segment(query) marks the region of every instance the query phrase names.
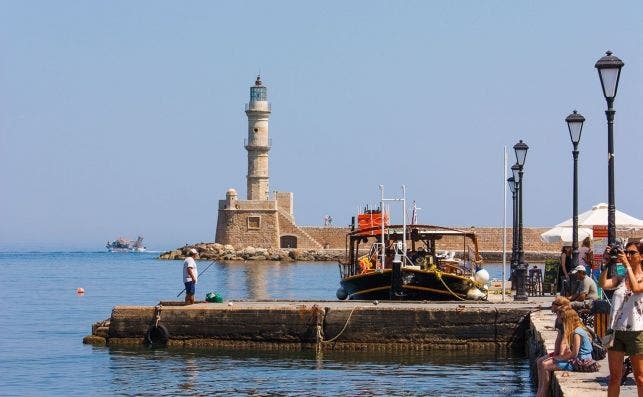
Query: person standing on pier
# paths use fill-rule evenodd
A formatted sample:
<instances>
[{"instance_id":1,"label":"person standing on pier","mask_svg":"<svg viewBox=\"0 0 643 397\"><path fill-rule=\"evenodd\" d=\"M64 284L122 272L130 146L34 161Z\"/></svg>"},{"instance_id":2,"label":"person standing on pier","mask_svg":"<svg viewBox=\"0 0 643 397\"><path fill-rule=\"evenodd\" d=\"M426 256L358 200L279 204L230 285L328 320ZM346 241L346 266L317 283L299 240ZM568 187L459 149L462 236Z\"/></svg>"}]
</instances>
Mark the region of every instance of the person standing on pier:
<instances>
[{"instance_id":1,"label":"person standing on pier","mask_svg":"<svg viewBox=\"0 0 643 397\"><path fill-rule=\"evenodd\" d=\"M615 261L622 264L625 268L625 276L620 278L617 271L612 271L612 277L608 279L608 269L612 264L604 267L600 275L599 284L605 289L615 289L613 294L608 333L612 332L612 346L608 348L608 360L610 373L608 387L608 397L619 396L623 370L623 362L625 355L629 355L631 359L634 377L637 387L638 396L643 395L643 273L641 252L643 252L643 245L632 242L626 245L624 250L617 247L608 246L606 250L608 263L613 250L616 257Z\"/></svg>"},{"instance_id":2,"label":"person standing on pier","mask_svg":"<svg viewBox=\"0 0 643 397\"><path fill-rule=\"evenodd\" d=\"M585 266L587 275L592 276L593 260L593 252L591 248L591 241L590 237L586 237L582 242L582 246L580 247L578 251L579 264Z\"/></svg>"},{"instance_id":3,"label":"person standing on pier","mask_svg":"<svg viewBox=\"0 0 643 397\"><path fill-rule=\"evenodd\" d=\"M183 279L185 287L186 294L185 299L186 304L195 304L195 286L197 282L198 276L198 272L196 263L195 258L198 258L198 251L192 247L188 252L183 264Z\"/></svg>"},{"instance_id":4,"label":"person standing on pier","mask_svg":"<svg viewBox=\"0 0 643 397\"><path fill-rule=\"evenodd\" d=\"M569 291L573 291L576 283L572 283L573 278L570 275L573 269L572 254L572 247L568 246L563 246L561 251L559 273L558 288L558 292L562 293L562 295L569 295Z\"/></svg>"}]
</instances>

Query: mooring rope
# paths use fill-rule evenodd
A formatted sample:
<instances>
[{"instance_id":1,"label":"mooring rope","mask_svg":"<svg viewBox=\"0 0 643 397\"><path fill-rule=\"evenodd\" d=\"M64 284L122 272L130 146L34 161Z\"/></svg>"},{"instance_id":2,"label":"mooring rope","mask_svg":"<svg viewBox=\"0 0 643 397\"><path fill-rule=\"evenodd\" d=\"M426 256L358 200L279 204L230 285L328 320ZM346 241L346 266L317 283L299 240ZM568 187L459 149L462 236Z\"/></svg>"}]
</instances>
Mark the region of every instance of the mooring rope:
<instances>
[{"instance_id":1,"label":"mooring rope","mask_svg":"<svg viewBox=\"0 0 643 397\"><path fill-rule=\"evenodd\" d=\"M155 327L158 327L158 325L160 321L162 306L163 305L159 304L155 306Z\"/></svg>"},{"instance_id":2,"label":"mooring rope","mask_svg":"<svg viewBox=\"0 0 643 397\"><path fill-rule=\"evenodd\" d=\"M351 311L348 316L344 325L340 332L334 337L328 340L324 340L322 335L321 334L321 326L317 325L317 340L321 343L331 343L341 336L342 334L346 329L349 323L351 317L354 311L359 308L359 306L355 306Z\"/></svg>"},{"instance_id":3,"label":"mooring rope","mask_svg":"<svg viewBox=\"0 0 643 397\"><path fill-rule=\"evenodd\" d=\"M455 297L460 300L464 301L467 299L462 298L455 293L451 290L443 279L442 277L442 273L434 264L432 269L435 273L437 278L441 281L445 288Z\"/></svg>"}]
</instances>

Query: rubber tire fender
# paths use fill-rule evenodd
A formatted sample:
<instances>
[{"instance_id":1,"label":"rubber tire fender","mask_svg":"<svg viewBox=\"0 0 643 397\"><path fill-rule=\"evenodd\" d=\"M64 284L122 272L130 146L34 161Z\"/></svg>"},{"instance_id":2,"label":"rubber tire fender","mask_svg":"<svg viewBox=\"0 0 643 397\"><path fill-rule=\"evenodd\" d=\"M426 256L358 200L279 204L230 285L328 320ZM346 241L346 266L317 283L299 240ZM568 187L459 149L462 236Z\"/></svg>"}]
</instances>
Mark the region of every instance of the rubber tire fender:
<instances>
[{"instance_id":1,"label":"rubber tire fender","mask_svg":"<svg viewBox=\"0 0 643 397\"><path fill-rule=\"evenodd\" d=\"M157 347L166 347L169 339L169 333L167 329L164 325L158 324L160 325L153 325L149 327L146 333L145 342L146 346Z\"/></svg>"}]
</instances>

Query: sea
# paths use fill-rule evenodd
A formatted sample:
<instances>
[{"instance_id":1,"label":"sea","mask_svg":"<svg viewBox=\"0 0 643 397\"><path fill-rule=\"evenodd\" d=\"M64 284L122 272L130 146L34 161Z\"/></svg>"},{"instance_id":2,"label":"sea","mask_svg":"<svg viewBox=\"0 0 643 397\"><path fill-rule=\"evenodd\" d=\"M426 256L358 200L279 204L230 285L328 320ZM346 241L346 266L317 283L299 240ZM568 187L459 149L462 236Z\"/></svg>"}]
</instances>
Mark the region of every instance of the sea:
<instances>
[{"instance_id":1,"label":"sea","mask_svg":"<svg viewBox=\"0 0 643 397\"><path fill-rule=\"evenodd\" d=\"M409 352L397 353L327 352L317 353L313 351L288 352L214 349L200 350L96 347L82 343L83 337L90 334L93 322L108 319L115 305L154 305L163 300L176 300L183 287L181 280L182 261L157 260L158 253L58 252L2 252L0 258L0 396L336 396L530 396L535 392L527 359L520 354L509 352ZM218 292L226 300L334 300L339 278L338 264L326 262L220 262L198 261L200 274L196 298L202 300L207 292ZM501 265L493 264L487 266L492 278L501 278ZM84 288L84 294L77 294L77 288Z\"/></svg>"}]
</instances>

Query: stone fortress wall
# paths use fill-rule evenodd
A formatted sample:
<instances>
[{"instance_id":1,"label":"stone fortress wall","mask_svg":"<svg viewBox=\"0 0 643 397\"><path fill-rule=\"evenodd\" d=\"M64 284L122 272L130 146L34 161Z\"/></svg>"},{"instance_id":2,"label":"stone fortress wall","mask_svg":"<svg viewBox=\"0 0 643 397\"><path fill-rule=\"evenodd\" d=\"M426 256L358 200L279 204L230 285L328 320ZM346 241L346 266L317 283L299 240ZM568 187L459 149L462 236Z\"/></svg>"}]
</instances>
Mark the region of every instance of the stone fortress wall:
<instances>
[{"instance_id":1,"label":"stone fortress wall","mask_svg":"<svg viewBox=\"0 0 643 397\"><path fill-rule=\"evenodd\" d=\"M311 249L345 249L346 239L346 234L351 231L349 227L299 226L295 228L286 228L289 235L297 236L300 231L306 232L306 237L302 233L301 238L312 239L318 244L311 244L297 245L296 248ZM456 229L475 231L478 242L478 248L480 252L503 252L503 227L464 227L452 226ZM523 245L526 252L551 253L560 253L561 244L555 243L544 243L539 236L550 228L547 227L528 227L524 229ZM237 238L231 239L238 243L230 243L237 248L243 248L247 246L270 248L278 248L274 246L265 246L261 240L253 238L241 228L233 233L238 233ZM446 236L441 240L437 242L437 248L441 250L447 250L462 251L462 242L460 238L450 238ZM619 231L617 236L625 238L643 238L643 231L633 232L623 232ZM511 253L512 235L512 228L507 228L506 233L507 251Z\"/></svg>"},{"instance_id":2,"label":"stone fortress wall","mask_svg":"<svg viewBox=\"0 0 643 397\"><path fill-rule=\"evenodd\" d=\"M327 227L301 226L300 228L304 230L311 236L317 240L324 248L337 249L345 249L346 234L350 231L350 228L344 227ZM503 252L503 228L499 227L476 227L472 228L468 227L449 226L456 229L475 231L479 246L479 251L484 252ZM561 248L561 244L555 243L545 243L540 238L541 234L550 229L549 227L528 227L523 229L523 245L525 251L548 253L560 252ZM438 249L445 250L461 250L461 239L451 239L447 237L437 242ZM624 232L618 231L617 236L625 238L639 238L643 237L643 231L633 232L634 231ZM512 236L512 228L508 227L506 232L507 234L507 245L506 250L511 252Z\"/></svg>"},{"instance_id":3,"label":"stone fortress wall","mask_svg":"<svg viewBox=\"0 0 643 397\"><path fill-rule=\"evenodd\" d=\"M324 248L337 249L344 249L346 245L346 235L351 229L347 227L333 227L301 226L299 227L304 230L321 244ZM481 252L502 252L503 228L499 227L471 227L449 226L455 229L468 230L473 230L476 234L478 241L478 250ZM528 227L523 229L523 247L526 252L555 253L559 253L562 245L557 243L553 244L544 242L540 239L540 235L550 229L549 227ZM462 251L462 240L459 238L450 238L446 236L437 242L437 248L441 250ZM643 238L643 231L620 231L616 234L621 238L632 239ZM507 236L507 244L506 251L511 252L512 243L511 227L506 228Z\"/></svg>"}]
</instances>

